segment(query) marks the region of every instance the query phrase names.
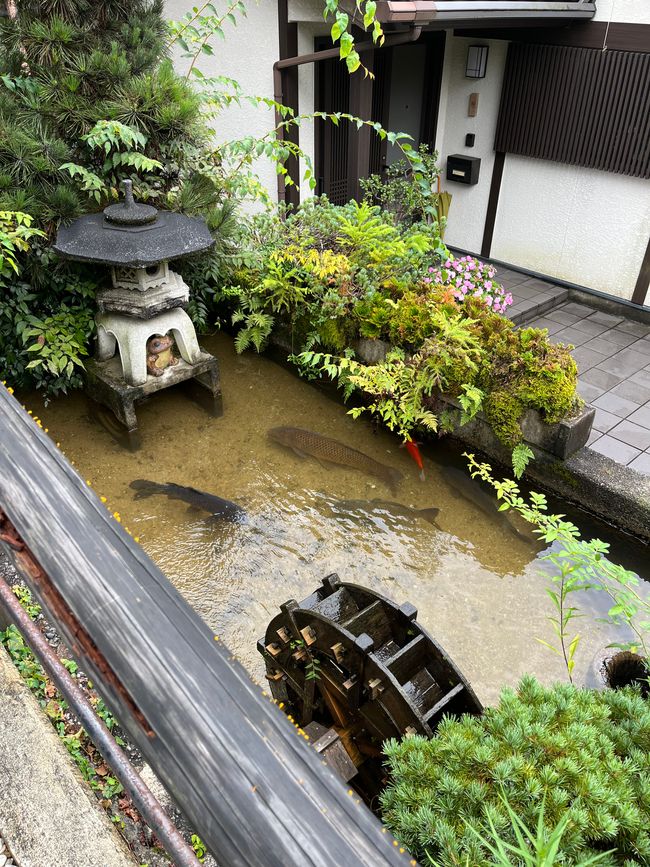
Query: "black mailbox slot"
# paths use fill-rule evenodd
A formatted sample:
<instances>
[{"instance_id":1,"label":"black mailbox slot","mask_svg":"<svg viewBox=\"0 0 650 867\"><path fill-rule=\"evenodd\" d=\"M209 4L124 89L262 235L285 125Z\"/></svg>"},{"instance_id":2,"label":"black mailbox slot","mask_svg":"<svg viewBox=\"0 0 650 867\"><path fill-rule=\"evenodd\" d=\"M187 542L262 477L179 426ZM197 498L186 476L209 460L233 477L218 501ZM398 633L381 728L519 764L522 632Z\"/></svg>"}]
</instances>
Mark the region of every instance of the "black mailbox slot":
<instances>
[{"instance_id":1,"label":"black mailbox slot","mask_svg":"<svg viewBox=\"0 0 650 867\"><path fill-rule=\"evenodd\" d=\"M446 179L449 180L471 185L478 183L480 163L480 158L454 154L447 157Z\"/></svg>"}]
</instances>

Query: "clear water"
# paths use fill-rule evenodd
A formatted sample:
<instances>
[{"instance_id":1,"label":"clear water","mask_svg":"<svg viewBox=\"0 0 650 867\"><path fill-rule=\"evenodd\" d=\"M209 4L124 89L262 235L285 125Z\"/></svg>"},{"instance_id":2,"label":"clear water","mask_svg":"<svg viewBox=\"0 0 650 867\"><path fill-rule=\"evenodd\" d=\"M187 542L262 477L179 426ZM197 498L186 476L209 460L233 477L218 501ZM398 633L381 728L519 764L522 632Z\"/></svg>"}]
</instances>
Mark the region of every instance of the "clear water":
<instances>
[{"instance_id":1,"label":"clear water","mask_svg":"<svg viewBox=\"0 0 650 867\"><path fill-rule=\"evenodd\" d=\"M438 465L463 461L443 445L425 451L426 482L420 481L414 464L392 435L350 418L344 407L268 359L252 354L237 356L228 337L221 335L202 341L221 361L225 416L212 420L178 388L159 394L137 411L144 445L137 454L126 452L89 416L85 396L77 394L42 409L35 395L28 401L83 476L122 519L152 557L216 633L228 644L254 676L261 680L264 670L255 644L283 601L307 597L329 572L338 572L342 580L363 584L400 602L409 601L418 606L418 617L466 674L483 702L495 702L502 686L514 683L528 671L546 682L565 677L560 659L535 639L552 640L551 609L539 563L540 544L516 537L497 515L487 516L453 490L442 478ZM325 468L311 458L300 460L294 453L268 440L266 430L279 424L307 428L332 437L402 470L406 476L395 496L376 479L342 467ZM243 523L216 522L176 501L158 496L134 501L130 481L140 478L193 486L241 504L248 516ZM581 600L586 616L577 623L582 639L575 672L580 681L597 650L616 636L596 620L607 608L607 601L594 594ZM618 557L640 573L648 567L647 548L614 536L603 526L587 529L595 535L612 536ZM374 497L417 508L438 507L437 527L415 516L372 505Z\"/></svg>"}]
</instances>

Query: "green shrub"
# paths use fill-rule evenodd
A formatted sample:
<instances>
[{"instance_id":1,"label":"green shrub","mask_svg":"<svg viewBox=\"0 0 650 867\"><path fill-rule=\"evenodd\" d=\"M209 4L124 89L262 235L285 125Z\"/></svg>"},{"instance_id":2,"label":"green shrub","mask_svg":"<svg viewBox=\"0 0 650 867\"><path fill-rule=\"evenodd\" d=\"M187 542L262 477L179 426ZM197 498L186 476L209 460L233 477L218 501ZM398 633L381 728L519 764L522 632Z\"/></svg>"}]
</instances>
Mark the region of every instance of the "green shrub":
<instances>
[{"instance_id":1,"label":"green shrub","mask_svg":"<svg viewBox=\"0 0 650 867\"><path fill-rule=\"evenodd\" d=\"M555 423L576 408L577 369L568 347L550 343L547 332L530 328L518 329L495 308L493 270L473 261L462 261L486 290L481 298L455 288L454 282L436 283L434 265L443 248L436 224L399 222L392 213L363 202L334 207L323 197L303 204L283 222L267 214L252 219L245 242L248 251L244 278L235 273L232 285L221 292L229 305L233 323L240 326L236 349L263 349L275 329L290 339L292 355L309 374L345 371L343 386L350 384L349 367L343 358L329 360L323 367L320 350L342 356L351 352L356 338L383 339L402 352L398 361L371 369L359 366L354 382L360 391L362 381L369 383L374 408L388 426L403 433L419 426L432 428L430 413L436 413L440 393L459 399L463 410L440 417L444 431L465 423L483 406L499 440L518 451L515 465L518 475L532 453L522 445L521 419L528 408L538 409L546 422ZM415 394L404 385L408 380L418 387Z\"/></svg>"},{"instance_id":2,"label":"green shrub","mask_svg":"<svg viewBox=\"0 0 650 867\"><path fill-rule=\"evenodd\" d=\"M614 849L601 863L629 867L650 864L650 703L632 688L600 692L576 689L569 684L543 688L531 677L523 678L517 690L505 689L498 707L488 708L482 717L445 718L431 740L418 736L387 742L385 748L392 780L382 796L383 819L395 835L425 864L429 857L445 867L468 864L477 867L494 863L489 851L468 826L487 828L491 822L501 838L515 845L517 841L502 795L528 828L536 826L542 804L544 825L550 832L565 816L569 816L555 863L573 865L578 860Z\"/></svg>"}]
</instances>

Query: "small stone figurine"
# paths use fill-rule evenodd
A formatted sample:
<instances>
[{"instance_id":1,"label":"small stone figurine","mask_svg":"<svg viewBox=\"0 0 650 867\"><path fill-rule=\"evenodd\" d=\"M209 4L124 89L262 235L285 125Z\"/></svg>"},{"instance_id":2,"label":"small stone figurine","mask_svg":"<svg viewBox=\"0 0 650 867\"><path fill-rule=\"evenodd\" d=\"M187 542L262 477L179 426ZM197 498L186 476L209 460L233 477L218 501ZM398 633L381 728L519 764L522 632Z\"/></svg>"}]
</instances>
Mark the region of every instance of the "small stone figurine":
<instances>
[{"instance_id":1,"label":"small stone figurine","mask_svg":"<svg viewBox=\"0 0 650 867\"><path fill-rule=\"evenodd\" d=\"M172 354L173 340L171 336L158 334L153 336L148 340L146 345L147 359L146 366L149 374L157 377L162 376L166 368L177 364L179 359Z\"/></svg>"}]
</instances>

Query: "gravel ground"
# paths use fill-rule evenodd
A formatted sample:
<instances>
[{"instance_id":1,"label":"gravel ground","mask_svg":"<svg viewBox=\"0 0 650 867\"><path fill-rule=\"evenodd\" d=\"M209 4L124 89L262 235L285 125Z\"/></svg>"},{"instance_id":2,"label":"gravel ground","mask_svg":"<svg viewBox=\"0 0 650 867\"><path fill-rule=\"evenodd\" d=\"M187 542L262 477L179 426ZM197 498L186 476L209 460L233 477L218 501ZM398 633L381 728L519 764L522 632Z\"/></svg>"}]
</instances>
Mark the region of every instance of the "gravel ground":
<instances>
[{"instance_id":1,"label":"gravel ground","mask_svg":"<svg viewBox=\"0 0 650 867\"><path fill-rule=\"evenodd\" d=\"M143 820L125 792L105 799L95 790L95 794L129 847L138 863L153 867L170 867L171 861L162 848L155 834ZM144 775L147 783L161 803L167 813L189 843L192 834L187 822L151 769L144 762L141 754L135 745L131 744L123 731L117 727L111 732L125 741L123 749L133 766ZM61 658L71 658L58 633L40 614L36 621L48 642ZM0 574L10 585L23 584L6 555L0 549ZM94 699L97 694L89 685L87 676L80 669L73 676L88 699ZM11 858L7 844L0 838L0 867L10 867L16 863ZM72 713L65 712L66 728L78 729L80 725ZM96 768L106 767L99 752L93 752L88 756ZM204 862L205 867L218 867L211 855L206 855ZM0 631L6 627L0 612Z\"/></svg>"}]
</instances>

